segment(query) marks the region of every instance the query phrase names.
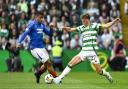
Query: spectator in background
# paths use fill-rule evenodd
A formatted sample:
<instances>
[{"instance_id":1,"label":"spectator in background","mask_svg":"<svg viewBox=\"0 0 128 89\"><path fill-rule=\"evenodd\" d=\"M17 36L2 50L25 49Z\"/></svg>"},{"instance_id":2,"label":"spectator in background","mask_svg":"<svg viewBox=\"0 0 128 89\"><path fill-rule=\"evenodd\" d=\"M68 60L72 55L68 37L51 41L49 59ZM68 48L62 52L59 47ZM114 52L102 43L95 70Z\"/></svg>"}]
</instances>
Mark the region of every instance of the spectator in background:
<instances>
[{"instance_id":1,"label":"spectator in background","mask_svg":"<svg viewBox=\"0 0 128 89\"><path fill-rule=\"evenodd\" d=\"M63 33L61 37L61 38L63 41L63 48L65 49L66 48L70 48L70 37L69 33L64 30L63 29Z\"/></svg>"},{"instance_id":2,"label":"spectator in background","mask_svg":"<svg viewBox=\"0 0 128 89\"><path fill-rule=\"evenodd\" d=\"M110 59L109 58L108 62L112 70L118 71L118 70L122 71L125 70L126 60L126 51L124 47L124 45L121 39L120 40L118 36L116 36L115 39L114 47L113 47Z\"/></svg>"},{"instance_id":3,"label":"spectator in background","mask_svg":"<svg viewBox=\"0 0 128 89\"><path fill-rule=\"evenodd\" d=\"M55 44L52 48L52 55L53 59L52 60L54 69L57 71L63 71L62 58L62 54L63 50L62 46L62 42L58 40L56 40Z\"/></svg>"},{"instance_id":4,"label":"spectator in background","mask_svg":"<svg viewBox=\"0 0 128 89\"><path fill-rule=\"evenodd\" d=\"M121 38L122 40L122 27L120 22L118 23L117 23L111 27L112 31L113 36L112 34L113 38L118 35L120 39Z\"/></svg>"},{"instance_id":5,"label":"spectator in background","mask_svg":"<svg viewBox=\"0 0 128 89\"><path fill-rule=\"evenodd\" d=\"M10 23L8 13L6 11L2 11L0 17L0 23L7 23L5 24L9 25L9 21Z\"/></svg>"},{"instance_id":6,"label":"spectator in background","mask_svg":"<svg viewBox=\"0 0 128 89\"><path fill-rule=\"evenodd\" d=\"M27 13L28 11L28 6L26 0L19 0L19 3L17 5L20 7L21 11Z\"/></svg>"},{"instance_id":7,"label":"spectator in background","mask_svg":"<svg viewBox=\"0 0 128 89\"><path fill-rule=\"evenodd\" d=\"M91 20L92 23L99 23L100 22L99 17L99 15L94 14L94 18L92 19Z\"/></svg>"},{"instance_id":8,"label":"spectator in background","mask_svg":"<svg viewBox=\"0 0 128 89\"><path fill-rule=\"evenodd\" d=\"M37 6L38 0L27 0L27 3L28 1L30 5L32 5Z\"/></svg>"},{"instance_id":9,"label":"spectator in background","mask_svg":"<svg viewBox=\"0 0 128 89\"><path fill-rule=\"evenodd\" d=\"M79 36L78 34L75 34L74 37L73 36L70 42L70 48L73 49L80 49L80 45Z\"/></svg>"},{"instance_id":10,"label":"spectator in background","mask_svg":"<svg viewBox=\"0 0 128 89\"><path fill-rule=\"evenodd\" d=\"M71 5L67 2L63 4L62 3L62 7L61 10L62 8L61 15L61 16L65 16L66 19L69 23L70 18L69 15L70 15L72 11L69 9L71 9Z\"/></svg>"},{"instance_id":11,"label":"spectator in background","mask_svg":"<svg viewBox=\"0 0 128 89\"><path fill-rule=\"evenodd\" d=\"M55 42L58 40L62 41L61 37L62 33L61 31L54 31L53 33L52 40L52 44L55 45Z\"/></svg>"},{"instance_id":12,"label":"spectator in background","mask_svg":"<svg viewBox=\"0 0 128 89\"><path fill-rule=\"evenodd\" d=\"M19 29L23 26L21 25L27 24L26 15L25 11L24 13L23 11L20 15L20 17L18 23L18 27Z\"/></svg>"},{"instance_id":13,"label":"spectator in background","mask_svg":"<svg viewBox=\"0 0 128 89\"><path fill-rule=\"evenodd\" d=\"M8 7L7 9L8 5L8 3L7 5L6 0L0 0L0 12L8 10Z\"/></svg>"},{"instance_id":14,"label":"spectator in background","mask_svg":"<svg viewBox=\"0 0 128 89\"><path fill-rule=\"evenodd\" d=\"M80 25L80 20L79 22L78 15L77 14L73 14L71 17L71 21L70 22L72 27L76 27L76 26Z\"/></svg>"},{"instance_id":15,"label":"spectator in background","mask_svg":"<svg viewBox=\"0 0 128 89\"><path fill-rule=\"evenodd\" d=\"M69 22L67 21L65 16L63 16L62 15L61 20L62 21L58 22L57 26L60 28L66 26L70 26Z\"/></svg>"},{"instance_id":16,"label":"spectator in background","mask_svg":"<svg viewBox=\"0 0 128 89\"><path fill-rule=\"evenodd\" d=\"M57 16L53 16L51 20L51 22L55 24L55 27L54 28L56 32L58 30L57 23L58 19ZM46 15L46 14L45 13L45 15Z\"/></svg>"},{"instance_id":17,"label":"spectator in background","mask_svg":"<svg viewBox=\"0 0 128 89\"><path fill-rule=\"evenodd\" d=\"M11 13L13 14L10 14L10 23L13 23L17 26L15 27L19 27L16 25L18 25L17 21L17 17L16 17L15 13Z\"/></svg>"},{"instance_id":18,"label":"spectator in background","mask_svg":"<svg viewBox=\"0 0 128 89\"><path fill-rule=\"evenodd\" d=\"M12 45L10 44L12 43L7 43L6 45L6 49L7 49L9 53L9 57L6 62L7 63L8 71L10 72L23 71L23 68L20 57L19 56L19 51L20 53L19 49L18 49Z\"/></svg>"},{"instance_id":19,"label":"spectator in background","mask_svg":"<svg viewBox=\"0 0 128 89\"><path fill-rule=\"evenodd\" d=\"M35 14L36 14L36 7L34 5L30 5L29 10L27 15L30 14L30 15ZM30 19L30 18L29 17L29 19Z\"/></svg>"},{"instance_id":20,"label":"spectator in background","mask_svg":"<svg viewBox=\"0 0 128 89\"><path fill-rule=\"evenodd\" d=\"M52 21L51 22L55 24L54 29L54 30L52 38L52 45L55 45L56 40L61 40L62 31L59 30L61 30L60 27L57 26L57 22L58 20L57 16L53 16L52 19Z\"/></svg>"},{"instance_id":21,"label":"spectator in background","mask_svg":"<svg viewBox=\"0 0 128 89\"><path fill-rule=\"evenodd\" d=\"M108 29L105 29L101 37L101 42L103 50L104 49L111 49L112 47L112 35L109 31Z\"/></svg>"},{"instance_id":22,"label":"spectator in background","mask_svg":"<svg viewBox=\"0 0 128 89\"><path fill-rule=\"evenodd\" d=\"M8 9L10 12L10 14L12 14L14 10L15 12L16 8L16 1L14 0L10 0L9 4L8 5Z\"/></svg>"},{"instance_id":23,"label":"spectator in background","mask_svg":"<svg viewBox=\"0 0 128 89\"><path fill-rule=\"evenodd\" d=\"M14 12L17 16L22 12L20 8L21 7L17 5L16 8L16 10Z\"/></svg>"},{"instance_id":24,"label":"spectator in background","mask_svg":"<svg viewBox=\"0 0 128 89\"><path fill-rule=\"evenodd\" d=\"M99 10L97 6L97 3L95 1L91 0L88 4L87 11L88 14L89 12L90 16L93 16L94 14L99 15Z\"/></svg>"},{"instance_id":25,"label":"spectator in background","mask_svg":"<svg viewBox=\"0 0 128 89\"><path fill-rule=\"evenodd\" d=\"M51 9L49 11L50 15L53 16L58 16L59 12L58 9L57 9L55 4L52 4Z\"/></svg>"},{"instance_id":26,"label":"spectator in background","mask_svg":"<svg viewBox=\"0 0 128 89\"><path fill-rule=\"evenodd\" d=\"M37 11L43 11L47 6L46 1L44 0L40 0L40 2L37 7Z\"/></svg>"},{"instance_id":27,"label":"spectator in background","mask_svg":"<svg viewBox=\"0 0 128 89\"><path fill-rule=\"evenodd\" d=\"M101 17L100 15L99 19L101 23L105 23L109 21L109 17L106 12L101 12Z\"/></svg>"},{"instance_id":28,"label":"spectator in background","mask_svg":"<svg viewBox=\"0 0 128 89\"><path fill-rule=\"evenodd\" d=\"M128 0L125 1L124 10L124 12L127 16L128 14Z\"/></svg>"},{"instance_id":29,"label":"spectator in background","mask_svg":"<svg viewBox=\"0 0 128 89\"><path fill-rule=\"evenodd\" d=\"M5 23L3 23L1 27L2 27L0 30L0 45L3 50L5 50L5 48L9 34L9 32Z\"/></svg>"},{"instance_id":30,"label":"spectator in background","mask_svg":"<svg viewBox=\"0 0 128 89\"><path fill-rule=\"evenodd\" d=\"M43 9L44 19L49 23L50 23L52 18L56 18L59 19L55 16L51 17L51 16L48 11L44 10Z\"/></svg>"},{"instance_id":31,"label":"spectator in background","mask_svg":"<svg viewBox=\"0 0 128 89\"><path fill-rule=\"evenodd\" d=\"M120 10L120 0L108 0L107 3L108 1L109 10L111 10L114 5L117 9L118 10Z\"/></svg>"},{"instance_id":32,"label":"spectator in background","mask_svg":"<svg viewBox=\"0 0 128 89\"><path fill-rule=\"evenodd\" d=\"M11 46L12 44L15 48L17 44L18 33L18 29L17 31L16 27L14 23L11 23L9 29L9 41L11 44Z\"/></svg>"},{"instance_id":33,"label":"spectator in background","mask_svg":"<svg viewBox=\"0 0 128 89\"><path fill-rule=\"evenodd\" d=\"M120 12L115 5L113 5L111 10L110 11L110 19L112 20L118 17L119 19L120 17Z\"/></svg>"},{"instance_id":34,"label":"spectator in background","mask_svg":"<svg viewBox=\"0 0 128 89\"><path fill-rule=\"evenodd\" d=\"M109 15L108 6L107 2L105 1L106 2L102 2L103 1L105 0L99 0L102 1L100 3L99 1L99 6L100 14L101 16L102 12L104 12L108 15L107 16Z\"/></svg>"}]
</instances>

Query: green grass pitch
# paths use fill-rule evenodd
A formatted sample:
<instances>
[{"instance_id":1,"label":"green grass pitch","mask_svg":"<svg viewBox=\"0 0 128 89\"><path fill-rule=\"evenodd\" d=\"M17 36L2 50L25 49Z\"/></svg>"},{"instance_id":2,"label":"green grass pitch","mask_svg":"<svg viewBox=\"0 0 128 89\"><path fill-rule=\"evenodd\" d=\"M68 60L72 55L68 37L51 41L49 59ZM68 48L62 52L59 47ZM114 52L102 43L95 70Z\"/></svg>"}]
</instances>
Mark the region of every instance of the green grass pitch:
<instances>
[{"instance_id":1,"label":"green grass pitch","mask_svg":"<svg viewBox=\"0 0 128 89\"><path fill-rule=\"evenodd\" d=\"M111 84L103 77L99 75L98 75L94 72L71 72L68 76L64 78L62 83L61 85L49 84L45 84L44 79L44 75L46 75L46 73L41 76L41 79L40 84L36 84L35 82L35 78L32 72L30 73L0 73L0 89L128 89L128 72L111 72L112 76L113 76L114 82L115 83Z\"/></svg>"}]
</instances>

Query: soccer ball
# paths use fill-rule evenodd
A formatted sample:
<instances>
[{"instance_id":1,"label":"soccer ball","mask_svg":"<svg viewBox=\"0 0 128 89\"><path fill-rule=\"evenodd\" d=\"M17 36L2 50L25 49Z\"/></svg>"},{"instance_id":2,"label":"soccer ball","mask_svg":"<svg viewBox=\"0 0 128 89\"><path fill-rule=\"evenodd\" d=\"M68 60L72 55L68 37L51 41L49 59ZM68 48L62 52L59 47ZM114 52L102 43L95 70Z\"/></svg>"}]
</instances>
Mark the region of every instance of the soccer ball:
<instances>
[{"instance_id":1,"label":"soccer ball","mask_svg":"<svg viewBox=\"0 0 128 89\"><path fill-rule=\"evenodd\" d=\"M44 80L45 78L45 83L50 84L53 82L53 76L50 74L45 75L45 76Z\"/></svg>"}]
</instances>

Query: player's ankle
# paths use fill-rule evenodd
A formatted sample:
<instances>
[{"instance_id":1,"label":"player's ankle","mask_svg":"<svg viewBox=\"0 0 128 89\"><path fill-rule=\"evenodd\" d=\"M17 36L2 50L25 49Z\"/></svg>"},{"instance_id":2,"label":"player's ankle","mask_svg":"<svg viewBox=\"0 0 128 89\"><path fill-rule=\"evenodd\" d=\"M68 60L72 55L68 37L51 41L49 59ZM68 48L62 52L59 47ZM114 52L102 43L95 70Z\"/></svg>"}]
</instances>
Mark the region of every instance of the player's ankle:
<instances>
[{"instance_id":1,"label":"player's ankle","mask_svg":"<svg viewBox=\"0 0 128 89\"><path fill-rule=\"evenodd\" d=\"M50 74L55 78L57 77L57 73L54 71L53 70Z\"/></svg>"}]
</instances>

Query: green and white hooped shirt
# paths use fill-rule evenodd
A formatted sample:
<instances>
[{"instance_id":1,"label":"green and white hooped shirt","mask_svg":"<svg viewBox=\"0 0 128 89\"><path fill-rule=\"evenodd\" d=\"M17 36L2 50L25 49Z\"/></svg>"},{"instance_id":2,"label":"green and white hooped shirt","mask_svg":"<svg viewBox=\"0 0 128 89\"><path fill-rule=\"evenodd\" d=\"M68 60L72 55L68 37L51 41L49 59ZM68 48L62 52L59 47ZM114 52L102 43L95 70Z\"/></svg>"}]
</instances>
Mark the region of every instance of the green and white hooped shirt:
<instances>
[{"instance_id":1,"label":"green and white hooped shirt","mask_svg":"<svg viewBox=\"0 0 128 89\"><path fill-rule=\"evenodd\" d=\"M94 51L99 49L97 43L97 33L100 28L101 28L101 24L97 23L92 23L92 24L86 27L87 26L82 25L77 27L76 30L79 31L82 36L82 44L83 42L82 46L82 50L85 51Z\"/></svg>"}]
</instances>

